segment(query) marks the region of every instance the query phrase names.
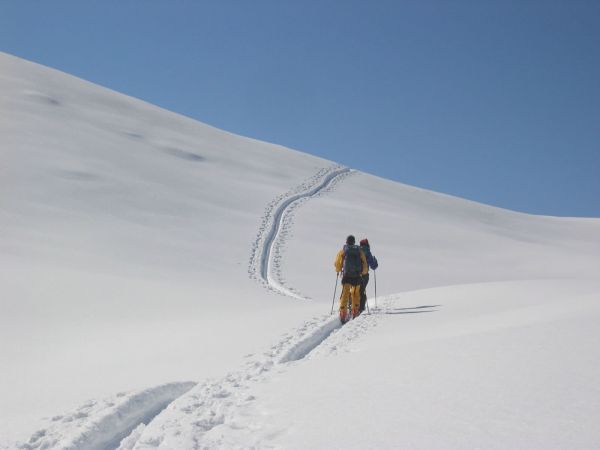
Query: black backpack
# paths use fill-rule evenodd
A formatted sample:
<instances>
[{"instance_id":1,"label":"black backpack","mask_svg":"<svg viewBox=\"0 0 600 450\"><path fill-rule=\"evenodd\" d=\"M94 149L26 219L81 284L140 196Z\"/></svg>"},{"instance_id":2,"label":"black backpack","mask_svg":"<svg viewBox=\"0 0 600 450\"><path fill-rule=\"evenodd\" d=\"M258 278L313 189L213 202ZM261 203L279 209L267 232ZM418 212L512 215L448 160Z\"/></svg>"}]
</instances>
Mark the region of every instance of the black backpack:
<instances>
[{"instance_id":1,"label":"black backpack","mask_svg":"<svg viewBox=\"0 0 600 450\"><path fill-rule=\"evenodd\" d=\"M356 245L347 245L344 249L344 256L343 275L353 277L360 276L362 272L362 261L360 255L360 248Z\"/></svg>"}]
</instances>

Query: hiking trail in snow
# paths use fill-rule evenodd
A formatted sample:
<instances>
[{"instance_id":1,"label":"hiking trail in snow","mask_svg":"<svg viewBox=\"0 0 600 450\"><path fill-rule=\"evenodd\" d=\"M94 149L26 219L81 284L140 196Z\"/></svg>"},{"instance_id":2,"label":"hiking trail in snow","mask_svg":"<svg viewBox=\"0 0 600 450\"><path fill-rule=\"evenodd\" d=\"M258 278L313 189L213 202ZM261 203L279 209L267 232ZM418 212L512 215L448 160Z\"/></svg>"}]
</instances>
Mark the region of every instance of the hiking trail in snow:
<instances>
[{"instance_id":1,"label":"hiking trail in snow","mask_svg":"<svg viewBox=\"0 0 600 450\"><path fill-rule=\"evenodd\" d=\"M277 343L261 354L246 356L247 361L241 369L227 374L223 378L206 380L200 383L173 383L131 393L119 393L109 399L88 401L72 413L53 417L47 427L34 433L28 441L17 446L22 449L105 450L177 449L269 448L271 440L277 437L280 432L264 421L257 409L253 389L292 368L306 359L327 357L352 351L352 344L388 314L396 314L399 294L378 299L380 306L370 314L365 313L342 326L337 315L324 315L308 320L299 328L282 336ZM436 306L411 308L402 308L403 313L420 312L419 308L427 308L428 312Z\"/></svg>"},{"instance_id":2,"label":"hiking trail in snow","mask_svg":"<svg viewBox=\"0 0 600 450\"><path fill-rule=\"evenodd\" d=\"M76 410L69 414L55 416L49 419L50 425L46 428L35 432L26 443L19 444L19 448L28 450L39 449L86 449L93 450L114 449L118 447L122 439L128 436L141 423L148 423L170 403L191 389L197 383L191 382L166 384L135 392L122 392L101 401L91 400L86 402Z\"/></svg>"},{"instance_id":3,"label":"hiking trail in snow","mask_svg":"<svg viewBox=\"0 0 600 450\"><path fill-rule=\"evenodd\" d=\"M119 450L165 449L182 448L190 449L269 448L269 440L278 435L256 410L256 398L252 393L254 388L309 358L330 356L338 353L351 351L351 343L376 324L382 314L364 314L342 326L337 316L326 315L312 319L293 332L285 335L267 351L262 354L248 356L248 361L241 370L229 373L222 379L203 382L173 402L149 424L135 431L135 444L128 446L122 445Z\"/></svg>"},{"instance_id":4,"label":"hiking trail in snow","mask_svg":"<svg viewBox=\"0 0 600 450\"><path fill-rule=\"evenodd\" d=\"M136 392L118 394L112 398L99 401L89 401L70 414L53 417L47 427L34 433L28 442L19 444L20 449L108 450L237 448L268 447L268 441L275 436L256 409L256 399L251 390L306 359L327 357L351 351L353 342L378 323L393 298L382 299L383 307L371 315L364 314L342 326L337 315L324 315L308 320L296 330L281 337L276 344L261 354L246 356L247 361L240 370L228 373L223 378L206 380L200 383L174 383Z\"/></svg>"},{"instance_id":5,"label":"hiking trail in snow","mask_svg":"<svg viewBox=\"0 0 600 450\"><path fill-rule=\"evenodd\" d=\"M262 218L257 237L252 246L250 261L248 271L251 278L260 280L268 288L287 296L299 299L308 299L292 287L286 285L281 269L282 254L286 239L293 224L293 218L296 210L302 203L311 198L317 197L332 190L339 182L352 173L352 169L336 165L332 167L322 169L309 179L300 185L277 197L268 205Z\"/></svg>"},{"instance_id":6,"label":"hiking trail in snow","mask_svg":"<svg viewBox=\"0 0 600 450\"><path fill-rule=\"evenodd\" d=\"M285 335L267 351L260 355L247 355L248 361L242 369L228 374L224 378L196 383L173 383L131 393L121 393L110 399L88 402L72 414L52 418L48 427L33 434L27 443L20 443L20 448L29 450L46 448L107 450L198 448L224 448L239 446L239 443L259 445L267 438L256 431L262 428L261 418L248 411L256 400L248 391L257 384L265 382L274 371L281 371L293 364L314 355L325 356L350 349L348 344L376 324L378 315L364 314L342 327L337 316L325 315L308 320L294 332ZM265 211L257 237L253 244L249 268L250 276L261 281L267 288L296 299L307 299L285 283L279 267L285 242L292 225L295 211L303 202L328 192L353 171L349 168L334 166L320 171L304 183L273 200Z\"/></svg>"}]
</instances>

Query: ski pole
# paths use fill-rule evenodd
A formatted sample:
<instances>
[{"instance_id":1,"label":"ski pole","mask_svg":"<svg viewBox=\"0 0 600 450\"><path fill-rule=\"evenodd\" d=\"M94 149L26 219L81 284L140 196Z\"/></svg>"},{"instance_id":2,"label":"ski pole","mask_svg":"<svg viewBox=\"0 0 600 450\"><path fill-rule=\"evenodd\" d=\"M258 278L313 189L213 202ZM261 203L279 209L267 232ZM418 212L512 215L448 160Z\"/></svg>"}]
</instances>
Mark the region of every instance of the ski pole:
<instances>
[{"instance_id":1,"label":"ski pole","mask_svg":"<svg viewBox=\"0 0 600 450\"><path fill-rule=\"evenodd\" d=\"M375 298L375 309L377 309L377 289L376 274L376 270L373 271L374 275L374 280Z\"/></svg>"},{"instance_id":2,"label":"ski pole","mask_svg":"<svg viewBox=\"0 0 600 450\"><path fill-rule=\"evenodd\" d=\"M329 314L333 314L333 311L335 299L337 288L339 277L339 272L338 272L336 277L336 281L334 291L332 302L331 313Z\"/></svg>"}]
</instances>

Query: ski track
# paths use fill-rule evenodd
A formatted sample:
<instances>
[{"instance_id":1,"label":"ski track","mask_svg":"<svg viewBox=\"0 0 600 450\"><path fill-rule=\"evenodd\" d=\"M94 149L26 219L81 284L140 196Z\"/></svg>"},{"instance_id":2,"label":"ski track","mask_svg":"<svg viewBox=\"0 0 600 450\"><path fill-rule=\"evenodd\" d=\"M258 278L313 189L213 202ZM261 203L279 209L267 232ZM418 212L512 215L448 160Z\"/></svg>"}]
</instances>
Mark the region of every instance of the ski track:
<instances>
[{"instance_id":1,"label":"ski track","mask_svg":"<svg viewBox=\"0 0 600 450\"><path fill-rule=\"evenodd\" d=\"M282 372L308 358L328 356L351 351L351 343L377 324L380 314L364 314L342 326L337 316L326 315L309 320L294 332L283 336L278 343L261 355L250 355L249 360L241 370L229 373L223 379L207 381L198 385L192 390L169 405L167 409L144 428L132 447L122 447L118 450L184 449L269 448L268 440L273 433L253 408L256 400L251 391L254 386L267 382L274 374Z\"/></svg>"},{"instance_id":2,"label":"ski track","mask_svg":"<svg viewBox=\"0 0 600 450\"><path fill-rule=\"evenodd\" d=\"M267 351L260 355L247 355L248 361L242 369L228 374L222 379L205 381L199 384L192 382L172 383L132 393L120 393L111 398L100 401L88 401L72 414L50 418L48 427L35 432L26 443L16 443L19 449L106 450L176 449L236 448L243 442L244 448L268 445L254 432L264 427L259 417L242 413L252 407L255 398L247 392L256 383L264 382L273 370L280 371L306 358L326 356L350 349L348 344L377 323L377 314L364 314L342 326L338 317L329 315L313 318L291 333L285 335ZM256 239L253 243L248 270L250 277L261 282L266 288L296 299L308 299L286 284L281 272L281 262L286 240L292 227L295 212L302 203L331 191L336 185L353 172L350 168L336 165L321 170L305 182L273 200L266 208ZM228 436L242 433L247 430L242 440L230 440ZM245 424L239 423L242 416Z\"/></svg>"},{"instance_id":3,"label":"ski track","mask_svg":"<svg viewBox=\"0 0 600 450\"><path fill-rule=\"evenodd\" d=\"M119 393L112 397L101 401L90 400L70 414L56 416L51 418L49 426L34 433L27 443L17 443L17 448L28 450L39 449L50 449L73 450L78 449L95 450L116 449L121 440L127 436L142 423L148 423L176 398L180 397L197 384L192 382L170 383L141 391L129 393Z\"/></svg>"},{"instance_id":4,"label":"ski track","mask_svg":"<svg viewBox=\"0 0 600 450\"><path fill-rule=\"evenodd\" d=\"M297 299L307 299L307 297L298 292L293 288L286 285L281 270L282 255L286 239L291 228L295 211L302 203L311 198L317 197L332 190L338 183L354 171L349 168L336 165L331 167L322 169L302 184L275 198L267 207L263 216L257 237L252 246L251 254L248 271L251 278L259 280L266 288Z\"/></svg>"}]
</instances>

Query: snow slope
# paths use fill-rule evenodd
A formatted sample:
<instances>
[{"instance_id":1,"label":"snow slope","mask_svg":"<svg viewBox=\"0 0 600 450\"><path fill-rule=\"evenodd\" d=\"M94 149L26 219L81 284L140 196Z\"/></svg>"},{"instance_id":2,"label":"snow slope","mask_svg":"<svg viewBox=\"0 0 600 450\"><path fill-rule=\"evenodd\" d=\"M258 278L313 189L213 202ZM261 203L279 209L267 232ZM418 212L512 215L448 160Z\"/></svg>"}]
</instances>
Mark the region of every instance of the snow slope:
<instances>
[{"instance_id":1,"label":"snow slope","mask_svg":"<svg viewBox=\"0 0 600 450\"><path fill-rule=\"evenodd\" d=\"M2 158L0 181L0 322L0 360L3 364L0 381L2 435L10 434L37 419L80 404L90 396L109 396L117 392L215 375L242 361L243 355L269 344L273 336L295 326L314 305L288 304L249 276L251 252L269 204L291 189L319 182L335 165L331 162L279 147L226 133L47 68L2 54L0 58L0 146Z\"/></svg>"},{"instance_id":2,"label":"snow slope","mask_svg":"<svg viewBox=\"0 0 600 450\"><path fill-rule=\"evenodd\" d=\"M511 212L377 178L295 151L233 135L53 70L0 53L0 274L0 398L0 446L13 448L599 448L600 395L593 382L599 374L597 318L600 312L600 220L532 216ZM369 239L382 267L377 271L378 307L341 328L335 317L329 316L334 285L333 258L349 232Z\"/></svg>"},{"instance_id":3,"label":"snow slope","mask_svg":"<svg viewBox=\"0 0 600 450\"><path fill-rule=\"evenodd\" d=\"M266 383L254 387L248 394L257 398L253 410L237 413L229 422L239 424L240 416L259 417L260 428L253 435L259 447L296 448L387 448L452 449L475 448L498 449L598 449L600 401L598 351L600 340L597 324L600 317L599 282L561 281L528 281L465 285L423 290L387 298L379 315L360 317L356 325L374 327L365 332L345 328L305 361L283 370ZM247 440L238 433L223 429L221 437L214 433L211 446L233 447ZM353 339L353 332L361 333L360 339Z\"/></svg>"}]
</instances>

